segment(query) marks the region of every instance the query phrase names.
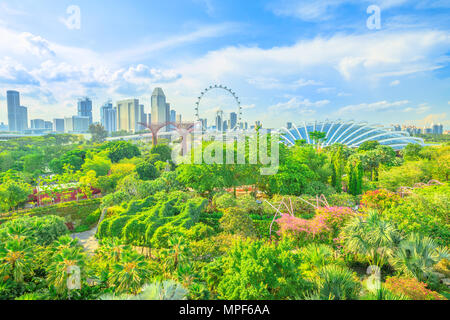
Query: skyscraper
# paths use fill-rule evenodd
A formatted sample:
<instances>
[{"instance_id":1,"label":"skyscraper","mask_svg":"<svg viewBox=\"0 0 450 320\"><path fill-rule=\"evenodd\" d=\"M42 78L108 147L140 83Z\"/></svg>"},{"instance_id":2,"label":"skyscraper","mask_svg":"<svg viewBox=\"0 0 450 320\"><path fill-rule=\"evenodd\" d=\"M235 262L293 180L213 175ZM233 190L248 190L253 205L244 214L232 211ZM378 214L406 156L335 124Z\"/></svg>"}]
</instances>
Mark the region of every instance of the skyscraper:
<instances>
[{"instance_id":1,"label":"skyscraper","mask_svg":"<svg viewBox=\"0 0 450 320\"><path fill-rule=\"evenodd\" d=\"M86 98L78 100L78 116L85 117L89 117L89 124L92 124L93 122L92 111L92 101L88 98L86 96Z\"/></svg>"},{"instance_id":2,"label":"skyscraper","mask_svg":"<svg viewBox=\"0 0 450 320\"><path fill-rule=\"evenodd\" d=\"M19 106L16 111L16 130L20 132L23 132L28 129L28 113L27 108L23 106Z\"/></svg>"},{"instance_id":3,"label":"skyscraper","mask_svg":"<svg viewBox=\"0 0 450 320\"><path fill-rule=\"evenodd\" d=\"M229 128L230 130L234 129L237 125L237 114L233 112L230 115L230 124Z\"/></svg>"},{"instance_id":4,"label":"skyscraper","mask_svg":"<svg viewBox=\"0 0 450 320\"><path fill-rule=\"evenodd\" d=\"M19 92L15 91L7 91L7 101L8 121L9 131L13 132L17 131L17 123L16 121L18 108L20 107L20 96Z\"/></svg>"},{"instance_id":5,"label":"skyscraper","mask_svg":"<svg viewBox=\"0 0 450 320\"><path fill-rule=\"evenodd\" d=\"M216 114L215 125L216 123L216 130L220 132L222 132L223 124L223 111L219 110Z\"/></svg>"},{"instance_id":6,"label":"skyscraper","mask_svg":"<svg viewBox=\"0 0 450 320\"><path fill-rule=\"evenodd\" d=\"M113 106L112 102L108 101L100 108L101 123L105 130L109 133L115 132L117 127L117 109L113 107Z\"/></svg>"},{"instance_id":7,"label":"skyscraper","mask_svg":"<svg viewBox=\"0 0 450 320\"><path fill-rule=\"evenodd\" d=\"M140 117L141 121L139 122L147 124L147 119L145 111L145 109L144 105L140 105ZM146 128L147 127L143 125L139 125L139 131L144 131Z\"/></svg>"},{"instance_id":8,"label":"skyscraper","mask_svg":"<svg viewBox=\"0 0 450 320\"><path fill-rule=\"evenodd\" d=\"M170 116L168 111L168 107L170 108L166 102L166 97L162 89L160 88L155 88L152 95L151 100L151 119L153 124L161 123L165 123L169 120Z\"/></svg>"},{"instance_id":9,"label":"skyscraper","mask_svg":"<svg viewBox=\"0 0 450 320\"><path fill-rule=\"evenodd\" d=\"M170 110L170 122L175 123L176 123L176 117L177 115L175 110ZM175 130L175 126L173 125L171 125L170 128L171 131Z\"/></svg>"},{"instance_id":10,"label":"skyscraper","mask_svg":"<svg viewBox=\"0 0 450 320\"><path fill-rule=\"evenodd\" d=\"M135 133L135 132L139 131L139 127L138 123L142 122L140 108L138 99L130 99L117 102L117 130L120 131L125 130L123 131L131 132Z\"/></svg>"}]
</instances>

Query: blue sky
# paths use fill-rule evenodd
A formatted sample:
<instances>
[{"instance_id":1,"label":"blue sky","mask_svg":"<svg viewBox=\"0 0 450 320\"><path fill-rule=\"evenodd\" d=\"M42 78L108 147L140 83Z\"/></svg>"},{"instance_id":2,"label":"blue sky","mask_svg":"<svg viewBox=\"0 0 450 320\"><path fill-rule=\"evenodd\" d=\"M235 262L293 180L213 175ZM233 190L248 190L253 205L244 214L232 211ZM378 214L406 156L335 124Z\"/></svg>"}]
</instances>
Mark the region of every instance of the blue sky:
<instances>
[{"instance_id":1,"label":"blue sky","mask_svg":"<svg viewBox=\"0 0 450 320\"><path fill-rule=\"evenodd\" d=\"M66 1L36 0L0 1L0 121L6 122L6 90L15 89L22 93L22 104L29 107L29 117L50 119L75 114L77 98L87 95L94 100L94 121L99 119L99 106L108 99L139 98L149 113L151 91L158 86L162 87L174 109L183 114L184 119L193 119L193 106L202 88L218 83L231 87L239 96L244 107L244 119L250 122L261 120L266 127L281 127L288 121L299 123L311 120L337 119L358 120L384 124L399 123L423 125L438 121L450 127L450 0L334 0L312 1L277 0L255 1L186 0L146 1ZM224 96L216 94L206 98L200 112L211 121L214 108L233 109L232 103ZM366 13L371 4L381 9L381 30L370 30L366 23L371 14ZM79 30L66 23L70 15L66 11L70 5L79 6L81 15Z\"/></svg>"}]
</instances>

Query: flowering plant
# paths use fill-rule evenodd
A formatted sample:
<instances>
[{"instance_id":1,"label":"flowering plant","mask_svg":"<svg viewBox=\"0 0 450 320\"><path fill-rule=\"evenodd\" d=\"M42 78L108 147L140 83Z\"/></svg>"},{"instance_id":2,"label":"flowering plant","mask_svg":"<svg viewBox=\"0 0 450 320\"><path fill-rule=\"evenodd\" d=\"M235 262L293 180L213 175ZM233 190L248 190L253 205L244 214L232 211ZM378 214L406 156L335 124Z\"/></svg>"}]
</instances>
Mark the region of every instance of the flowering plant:
<instances>
[{"instance_id":1,"label":"flowering plant","mask_svg":"<svg viewBox=\"0 0 450 320\"><path fill-rule=\"evenodd\" d=\"M369 209L374 209L381 212L392 207L397 204L401 201L401 197L397 194L389 191L385 189L378 189L380 190L368 191L362 195L361 203L361 207L367 211Z\"/></svg>"},{"instance_id":2,"label":"flowering plant","mask_svg":"<svg viewBox=\"0 0 450 320\"><path fill-rule=\"evenodd\" d=\"M286 214L277 220L279 227L278 234L283 235L289 234L307 240L317 239L331 242L333 238L335 238L339 232L339 230L347 220L356 214L349 208L345 207L331 207L329 208L320 208L316 210L316 214L313 219L310 220L299 218Z\"/></svg>"},{"instance_id":3,"label":"flowering plant","mask_svg":"<svg viewBox=\"0 0 450 320\"><path fill-rule=\"evenodd\" d=\"M395 294L402 295L410 299L415 300L447 300L443 296L438 293L427 288L427 284L420 282L414 278L388 277L385 284L386 288L393 292Z\"/></svg>"}]
</instances>

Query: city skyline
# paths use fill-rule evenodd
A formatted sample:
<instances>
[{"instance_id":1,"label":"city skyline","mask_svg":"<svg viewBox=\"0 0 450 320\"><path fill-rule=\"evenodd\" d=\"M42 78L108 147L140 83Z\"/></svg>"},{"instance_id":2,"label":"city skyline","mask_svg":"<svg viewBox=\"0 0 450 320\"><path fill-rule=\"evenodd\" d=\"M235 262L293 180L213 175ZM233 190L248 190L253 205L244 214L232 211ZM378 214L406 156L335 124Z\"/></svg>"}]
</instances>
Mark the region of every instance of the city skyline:
<instances>
[{"instance_id":1,"label":"city skyline","mask_svg":"<svg viewBox=\"0 0 450 320\"><path fill-rule=\"evenodd\" d=\"M402 0L398 1L379 0L367 1L340 0L315 3L304 1L272 0L251 3L187 0L177 1L176 11L170 2L153 4L134 2L132 6L116 3L78 1L81 17L79 29L67 27L69 1L61 1L56 4L45 1L37 2L25 1L2 1L0 16L0 122L7 122L5 91L14 89L23 93L22 105L28 107L28 118L62 118L77 107L77 98L89 96L93 103L93 122L100 122L100 107L109 99L116 101L131 98L140 99L148 110L152 91L156 87L163 87L171 102L186 119L194 119L193 108L199 93L208 85L219 83L232 87L241 98L244 119L250 123L260 119L267 127L280 127L287 121L305 121L330 119L369 120L374 123L409 123L419 126L441 121L447 129L449 125L448 111L450 106L449 62L450 37L448 16L450 5L445 1ZM378 5L381 11L380 29L367 28L368 5ZM120 16L134 19L115 19Z\"/></svg>"}]
</instances>

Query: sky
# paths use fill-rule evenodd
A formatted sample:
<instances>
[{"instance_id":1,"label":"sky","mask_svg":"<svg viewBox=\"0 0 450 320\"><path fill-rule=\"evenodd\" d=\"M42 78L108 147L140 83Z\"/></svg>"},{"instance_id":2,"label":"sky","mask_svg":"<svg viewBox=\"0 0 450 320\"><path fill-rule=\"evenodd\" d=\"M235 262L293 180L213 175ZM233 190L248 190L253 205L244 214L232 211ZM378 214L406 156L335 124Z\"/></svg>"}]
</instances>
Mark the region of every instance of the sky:
<instances>
[{"instance_id":1,"label":"sky","mask_svg":"<svg viewBox=\"0 0 450 320\"><path fill-rule=\"evenodd\" d=\"M259 119L267 128L280 128L290 121L301 125L304 121L341 120L367 121L372 124L411 124L422 126L442 122L448 131L450 123L450 0L324 0L320 1L282 0L241 1L227 0L104 1L0 0L0 122L7 122L6 90L21 91L21 104L28 107L29 119L39 118L47 120L76 114L77 99L86 96L93 100L94 121L99 121L99 107L110 98L114 102L121 99L138 98L149 113L151 93L155 87L162 87L170 104L186 120L194 119L194 105L203 89L215 84L221 84L235 91L243 106L243 119L251 123ZM215 109L220 108L233 110L234 106L225 93L213 92L201 102L200 115L211 121Z\"/></svg>"}]
</instances>

